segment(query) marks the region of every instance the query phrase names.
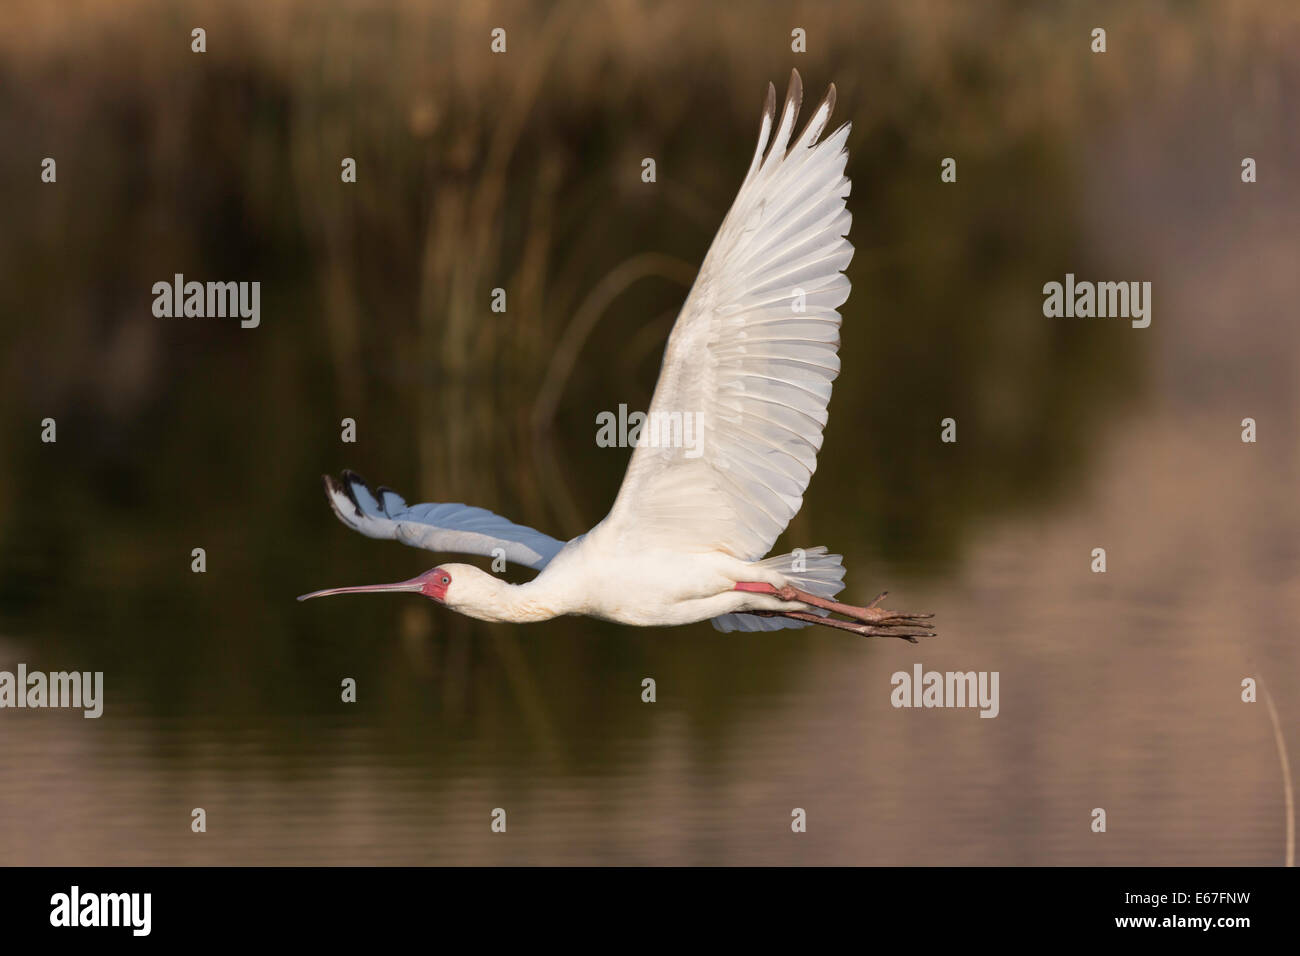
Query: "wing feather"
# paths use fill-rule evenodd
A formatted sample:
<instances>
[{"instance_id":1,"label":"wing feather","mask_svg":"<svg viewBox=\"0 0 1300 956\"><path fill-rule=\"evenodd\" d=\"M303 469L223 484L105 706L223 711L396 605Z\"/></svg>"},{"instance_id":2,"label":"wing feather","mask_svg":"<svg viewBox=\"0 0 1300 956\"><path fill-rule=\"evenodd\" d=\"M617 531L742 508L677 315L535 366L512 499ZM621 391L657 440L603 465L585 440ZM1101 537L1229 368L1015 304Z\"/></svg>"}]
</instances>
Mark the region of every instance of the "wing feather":
<instances>
[{"instance_id":1,"label":"wing feather","mask_svg":"<svg viewBox=\"0 0 1300 956\"><path fill-rule=\"evenodd\" d=\"M345 525L369 537L394 540L429 551L450 552L496 557L498 548L509 562L542 570L565 544L530 527L516 524L486 509L455 503L427 503L410 506L396 493L382 486L376 493L356 474L346 470L340 481L324 475L326 493L334 512Z\"/></svg>"},{"instance_id":2,"label":"wing feather","mask_svg":"<svg viewBox=\"0 0 1300 956\"><path fill-rule=\"evenodd\" d=\"M627 547L666 546L680 549L721 550L747 561L763 557L797 511L816 465L833 381L839 372L839 308L851 288L843 273L854 253L846 237L853 219L845 206L851 185L846 176L848 123L823 138L836 100L833 85L798 137L793 134L802 99L802 82L795 71L777 123L774 88L769 85L755 153L739 191L714 240L671 333L649 415L698 415L699 448L661 447L643 440L635 449L616 502L601 527Z\"/></svg>"}]
</instances>

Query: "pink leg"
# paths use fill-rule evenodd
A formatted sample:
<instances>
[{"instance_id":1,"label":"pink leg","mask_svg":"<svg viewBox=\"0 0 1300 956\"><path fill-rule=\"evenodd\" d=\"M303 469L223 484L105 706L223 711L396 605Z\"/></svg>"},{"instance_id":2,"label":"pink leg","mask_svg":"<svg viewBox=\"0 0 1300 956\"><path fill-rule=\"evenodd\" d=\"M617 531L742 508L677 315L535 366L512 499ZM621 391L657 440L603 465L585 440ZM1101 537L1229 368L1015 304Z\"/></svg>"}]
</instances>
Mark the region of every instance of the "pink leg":
<instances>
[{"instance_id":1,"label":"pink leg","mask_svg":"<svg viewBox=\"0 0 1300 956\"><path fill-rule=\"evenodd\" d=\"M934 636L932 631L915 627L884 626L878 627L862 623L849 622L830 617L824 617L809 612L791 611L786 612L774 611L749 611L741 612L766 617L783 617L851 632L864 636L893 637L905 640L914 644L918 643L917 637Z\"/></svg>"},{"instance_id":2,"label":"pink leg","mask_svg":"<svg viewBox=\"0 0 1300 956\"><path fill-rule=\"evenodd\" d=\"M869 627L871 631L900 637L933 636L932 625L928 623L933 614L905 613L896 612L877 607L888 592L882 592L868 605L864 607L850 605L814 595L790 586L780 588L761 582L737 582L735 590L769 594L784 601L797 602L842 615ZM814 619L811 623L821 623L833 627L844 623L816 615L806 615ZM792 617L802 612L767 612ZM853 626L841 628L855 630Z\"/></svg>"}]
</instances>

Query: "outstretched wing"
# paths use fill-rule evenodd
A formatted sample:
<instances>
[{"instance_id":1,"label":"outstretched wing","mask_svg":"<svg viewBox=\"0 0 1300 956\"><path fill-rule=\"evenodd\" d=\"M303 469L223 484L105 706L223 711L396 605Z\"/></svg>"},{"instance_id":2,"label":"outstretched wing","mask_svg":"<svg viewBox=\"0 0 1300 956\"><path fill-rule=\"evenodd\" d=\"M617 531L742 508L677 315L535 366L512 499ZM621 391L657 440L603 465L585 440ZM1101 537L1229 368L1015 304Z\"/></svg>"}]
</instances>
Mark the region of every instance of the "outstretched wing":
<instances>
[{"instance_id":1,"label":"outstretched wing","mask_svg":"<svg viewBox=\"0 0 1300 956\"><path fill-rule=\"evenodd\" d=\"M334 512L345 525L369 537L391 539L430 551L460 553L494 557L499 548L508 561L541 570L565 544L530 527L516 524L488 510L456 503L427 503L410 506L396 493L382 487L375 492L356 474L346 470L340 481L324 475L326 493Z\"/></svg>"},{"instance_id":2,"label":"outstretched wing","mask_svg":"<svg viewBox=\"0 0 1300 956\"><path fill-rule=\"evenodd\" d=\"M843 272L854 252L846 238L852 218L845 206L851 183L845 176L847 123L819 143L835 102L834 85L792 146L791 138L802 97L801 78L793 71L779 126L768 149L775 118L775 91L770 84L757 147L743 184L709 251L670 336L649 413L617 499L603 525L626 548L657 544L677 548L719 549L747 561L763 557L800 507L821 445L832 381L839 372L839 307L848 297L850 285ZM692 442L670 440L689 431L685 423L694 423Z\"/></svg>"}]
</instances>

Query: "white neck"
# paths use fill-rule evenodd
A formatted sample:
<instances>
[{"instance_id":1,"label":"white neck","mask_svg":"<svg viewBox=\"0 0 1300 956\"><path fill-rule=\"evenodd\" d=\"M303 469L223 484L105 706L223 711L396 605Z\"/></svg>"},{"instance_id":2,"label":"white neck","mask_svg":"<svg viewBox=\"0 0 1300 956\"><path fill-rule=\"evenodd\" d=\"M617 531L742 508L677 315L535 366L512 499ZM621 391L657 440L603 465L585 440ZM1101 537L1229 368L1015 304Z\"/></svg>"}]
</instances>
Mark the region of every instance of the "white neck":
<instances>
[{"instance_id":1,"label":"white neck","mask_svg":"<svg viewBox=\"0 0 1300 956\"><path fill-rule=\"evenodd\" d=\"M548 600L536 587L536 581L518 585L511 584L468 564L449 569L453 579L446 604L448 608L475 619L493 622L521 623L547 620L566 612L554 599Z\"/></svg>"}]
</instances>

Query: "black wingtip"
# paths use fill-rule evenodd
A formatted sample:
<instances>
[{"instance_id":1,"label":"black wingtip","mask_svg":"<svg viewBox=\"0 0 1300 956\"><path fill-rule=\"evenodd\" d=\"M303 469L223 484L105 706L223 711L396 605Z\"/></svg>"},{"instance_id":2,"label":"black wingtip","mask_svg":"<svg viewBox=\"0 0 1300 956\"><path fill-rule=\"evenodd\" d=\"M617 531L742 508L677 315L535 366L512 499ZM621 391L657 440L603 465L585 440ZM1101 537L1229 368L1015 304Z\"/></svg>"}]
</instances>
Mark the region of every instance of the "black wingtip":
<instances>
[{"instance_id":1,"label":"black wingtip","mask_svg":"<svg viewBox=\"0 0 1300 956\"><path fill-rule=\"evenodd\" d=\"M836 101L836 86L831 82L823 99L809 115L803 129L795 139L796 142L802 142L807 139L815 121L822 110L826 109L826 117L821 126L822 133L828 127L830 118L833 112ZM809 147L816 146L817 142L811 142Z\"/></svg>"},{"instance_id":2,"label":"black wingtip","mask_svg":"<svg viewBox=\"0 0 1300 956\"><path fill-rule=\"evenodd\" d=\"M326 493L327 499L335 511L338 510L336 497L339 492L348 495L347 486L328 474L323 474L322 479L323 485Z\"/></svg>"},{"instance_id":3,"label":"black wingtip","mask_svg":"<svg viewBox=\"0 0 1300 956\"><path fill-rule=\"evenodd\" d=\"M380 511L386 515L391 517L387 509L385 497L388 493L401 500L401 496L391 489L386 486L381 485L376 490L376 498Z\"/></svg>"},{"instance_id":4,"label":"black wingtip","mask_svg":"<svg viewBox=\"0 0 1300 956\"><path fill-rule=\"evenodd\" d=\"M348 522L339 505L338 496L340 492L346 496L350 497L347 486L328 474L323 474L322 480L328 503L337 516L347 524ZM362 514L357 507L357 515ZM357 505L353 500L354 509Z\"/></svg>"},{"instance_id":5,"label":"black wingtip","mask_svg":"<svg viewBox=\"0 0 1300 956\"><path fill-rule=\"evenodd\" d=\"M357 473L346 469L343 472L343 478L348 484L350 488L358 486L365 490L369 495L374 496L374 493L365 479Z\"/></svg>"},{"instance_id":6,"label":"black wingtip","mask_svg":"<svg viewBox=\"0 0 1300 956\"><path fill-rule=\"evenodd\" d=\"M358 517L364 517L364 513L355 495L354 486L358 484L370 491L363 478L350 470L346 469L342 473L342 483L335 486L335 490L341 491L351 502Z\"/></svg>"}]
</instances>

